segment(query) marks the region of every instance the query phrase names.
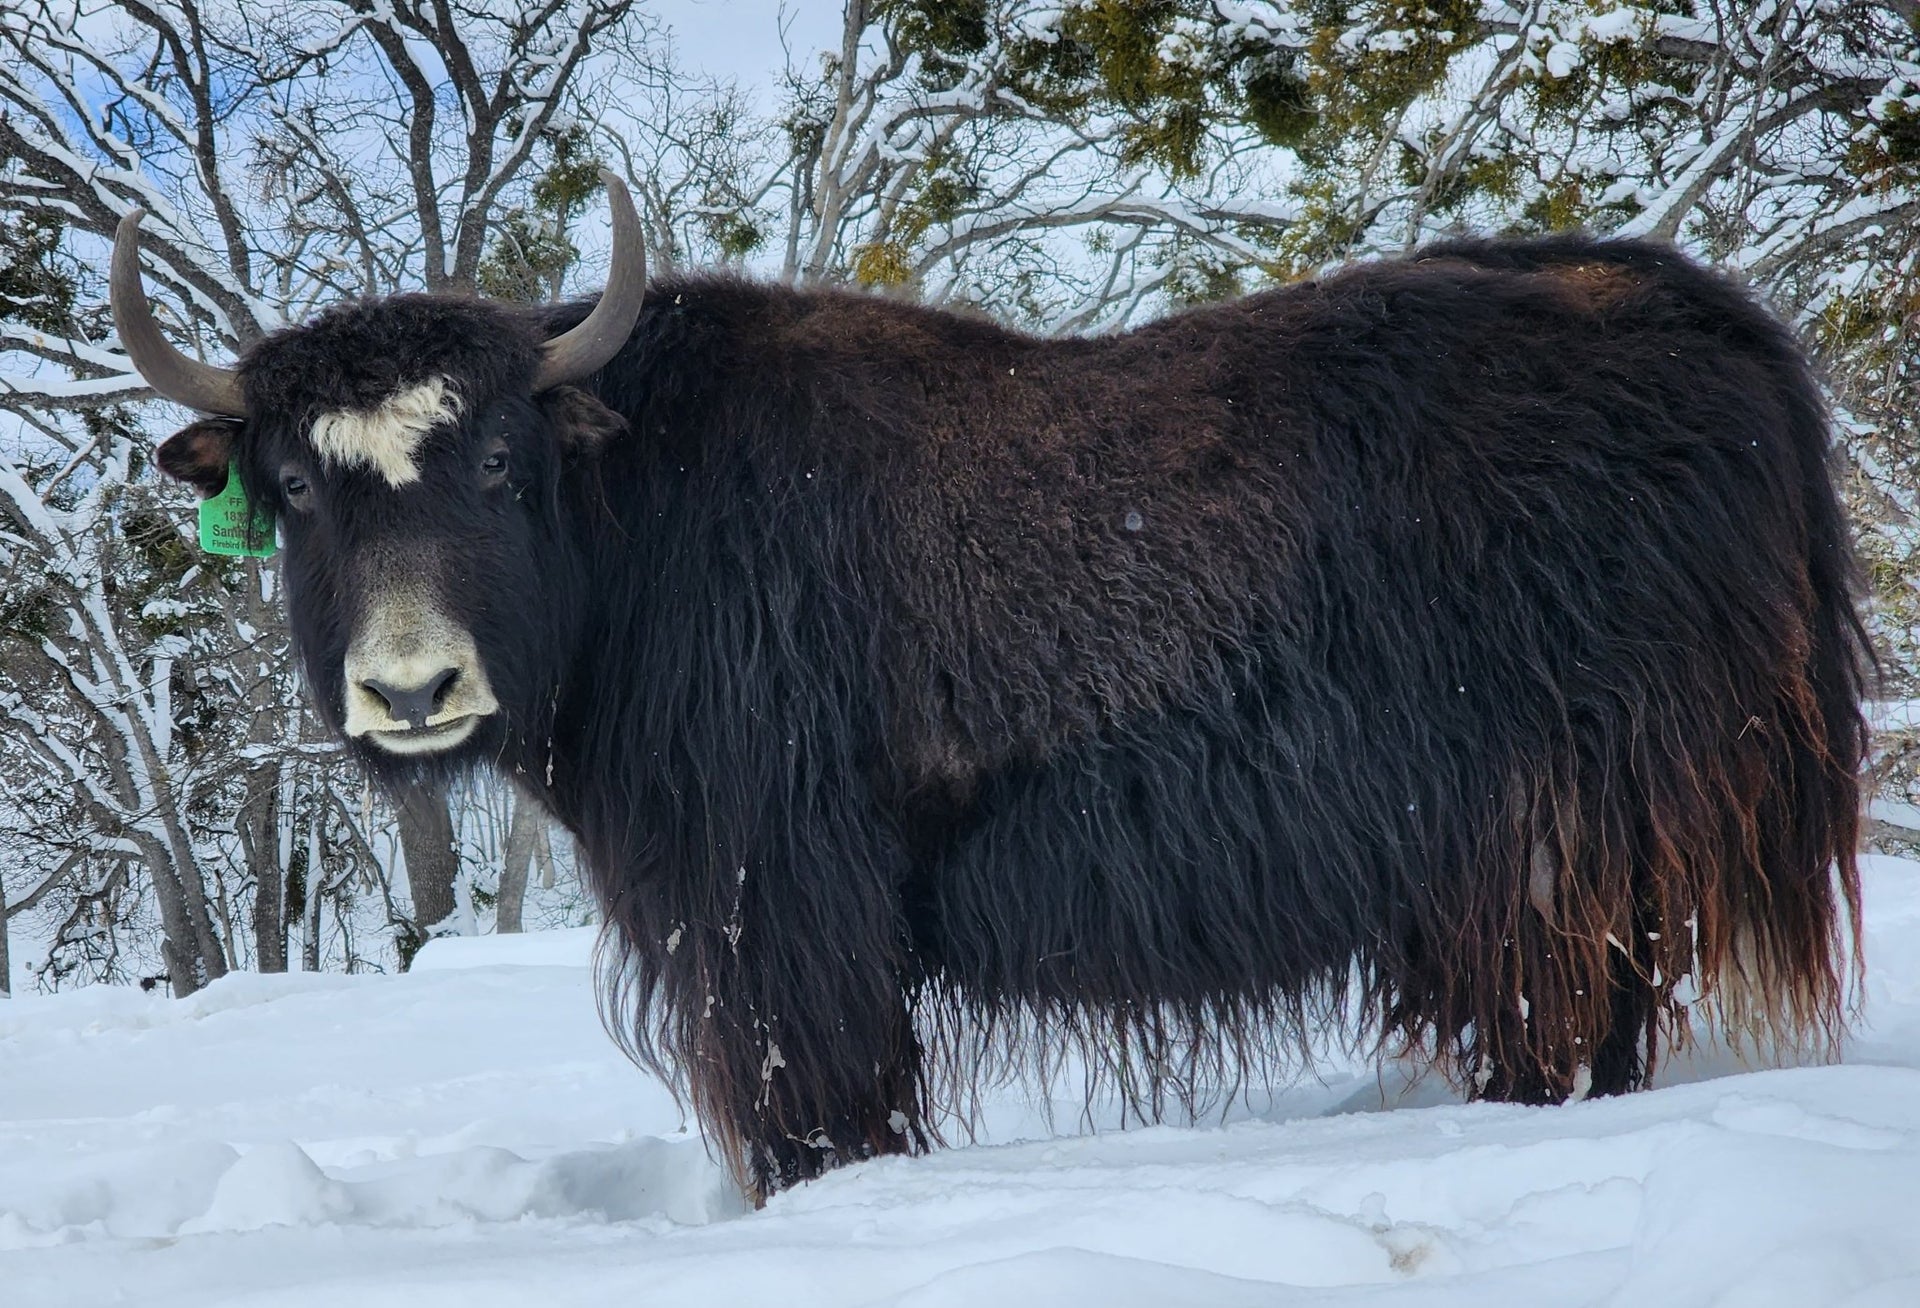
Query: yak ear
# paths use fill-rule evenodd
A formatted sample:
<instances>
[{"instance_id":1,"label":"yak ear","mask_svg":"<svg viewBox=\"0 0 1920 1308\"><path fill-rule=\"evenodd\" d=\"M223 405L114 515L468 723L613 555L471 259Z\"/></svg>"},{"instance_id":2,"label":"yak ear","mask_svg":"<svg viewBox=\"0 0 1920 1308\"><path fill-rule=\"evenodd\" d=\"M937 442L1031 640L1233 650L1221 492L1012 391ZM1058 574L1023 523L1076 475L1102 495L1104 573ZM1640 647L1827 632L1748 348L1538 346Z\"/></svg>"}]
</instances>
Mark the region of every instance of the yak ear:
<instances>
[{"instance_id":1,"label":"yak ear","mask_svg":"<svg viewBox=\"0 0 1920 1308\"><path fill-rule=\"evenodd\" d=\"M156 460L161 470L174 478L191 484L204 499L222 492L225 486L241 426L238 422L221 418L207 418L192 423L164 441L157 450Z\"/></svg>"},{"instance_id":2,"label":"yak ear","mask_svg":"<svg viewBox=\"0 0 1920 1308\"><path fill-rule=\"evenodd\" d=\"M598 454L610 439L628 430L627 420L584 389L568 385L559 385L542 394L540 400L560 444L568 454L590 458Z\"/></svg>"}]
</instances>

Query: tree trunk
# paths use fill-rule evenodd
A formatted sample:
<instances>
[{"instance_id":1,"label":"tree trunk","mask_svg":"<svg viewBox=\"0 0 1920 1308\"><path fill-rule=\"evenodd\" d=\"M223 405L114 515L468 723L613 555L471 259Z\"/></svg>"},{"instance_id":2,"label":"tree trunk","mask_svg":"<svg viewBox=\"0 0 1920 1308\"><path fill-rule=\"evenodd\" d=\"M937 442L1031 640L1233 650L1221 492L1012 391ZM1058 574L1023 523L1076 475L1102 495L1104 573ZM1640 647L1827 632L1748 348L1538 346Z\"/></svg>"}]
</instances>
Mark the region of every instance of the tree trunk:
<instances>
[{"instance_id":1,"label":"tree trunk","mask_svg":"<svg viewBox=\"0 0 1920 1308\"><path fill-rule=\"evenodd\" d=\"M175 997L185 997L226 974L228 961L213 922L195 850L175 805L175 781L139 715L127 715L106 738L105 755L114 792L128 802L148 806L155 820L129 833L140 850L139 860L151 881L164 935L162 953ZM144 771L149 789L145 793L135 780L136 766Z\"/></svg>"},{"instance_id":2,"label":"tree trunk","mask_svg":"<svg viewBox=\"0 0 1920 1308\"><path fill-rule=\"evenodd\" d=\"M9 926L4 881L0 879L0 999L10 997L10 969Z\"/></svg>"},{"instance_id":3,"label":"tree trunk","mask_svg":"<svg viewBox=\"0 0 1920 1308\"><path fill-rule=\"evenodd\" d=\"M422 941L455 911L455 882L459 869L452 822L445 791L437 786L407 786L399 796L399 829L415 923Z\"/></svg>"},{"instance_id":4,"label":"tree trunk","mask_svg":"<svg viewBox=\"0 0 1920 1308\"><path fill-rule=\"evenodd\" d=\"M311 851L313 847L311 841L303 884L304 896L302 920L302 967L306 972L318 972L320 968L320 917L322 905L323 873Z\"/></svg>"},{"instance_id":5,"label":"tree trunk","mask_svg":"<svg viewBox=\"0 0 1920 1308\"><path fill-rule=\"evenodd\" d=\"M190 907L190 895L166 846L156 841L142 840L143 853L140 860L151 882L163 932L161 952L174 996L184 999L224 973L224 959L216 945L209 950L210 922L204 931ZM201 894L200 917L205 914L204 893Z\"/></svg>"},{"instance_id":6,"label":"tree trunk","mask_svg":"<svg viewBox=\"0 0 1920 1308\"><path fill-rule=\"evenodd\" d=\"M227 974L229 962L224 946L212 920L211 909L195 848L185 832L178 812L168 806L159 815L164 844L158 844L147 866L162 904L163 924L167 924L166 898L175 897L177 913L184 917L185 931L177 933L168 923L169 944L174 953L185 953L189 965L185 979L169 958L174 994L180 998ZM172 785L154 750L152 741L143 735L138 741L151 775Z\"/></svg>"},{"instance_id":7,"label":"tree trunk","mask_svg":"<svg viewBox=\"0 0 1920 1308\"><path fill-rule=\"evenodd\" d=\"M496 932L501 933L517 933L523 931L523 910L530 865L534 858L536 840L543 818L537 807L516 792L513 796L511 817L505 847L497 900Z\"/></svg>"},{"instance_id":8,"label":"tree trunk","mask_svg":"<svg viewBox=\"0 0 1920 1308\"><path fill-rule=\"evenodd\" d=\"M288 877L294 861L293 844L299 834L297 768L273 748L299 738L301 713L281 701L282 681L268 661L260 660L246 692L251 713L247 740L263 761L246 769L246 804L239 823L243 850L255 887L251 927L258 971L286 972L289 959ZM238 595L248 624L256 630L284 632L286 622L280 610L278 577L257 560L245 562L245 581ZM311 885L318 871L310 868L306 876Z\"/></svg>"},{"instance_id":9,"label":"tree trunk","mask_svg":"<svg viewBox=\"0 0 1920 1308\"><path fill-rule=\"evenodd\" d=\"M164 893L178 896L188 930L173 941L174 948L188 961L190 978L184 990L180 975L173 975L174 994L182 997L227 974L228 962L224 947L214 926L203 879L190 847L172 824L167 824L173 850L185 851L186 856L167 859L164 870L158 865L149 868L159 883L164 875Z\"/></svg>"},{"instance_id":10,"label":"tree trunk","mask_svg":"<svg viewBox=\"0 0 1920 1308\"><path fill-rule=\"evenodd\" d=\"M286 871L282 857L280 830L283 795L283 768L276 762L249 770L246 797L238 822L242 847L255 887L252 914L256 967L260 972L283 972L287 970L286 909Z\"/></svg>"},{"instance_id":11,"label":"tree trunk","mask_svg":"<svg viewBox=\"0 0 1920 1308\"><path fill-rule=\"evenodd\" d=\"M554 863L551 845L549 824L544 818L535 825L534 852L534 861L540 870L539 884L544 889L553 889L555 882Z\"/></svg>"}]
</instances>

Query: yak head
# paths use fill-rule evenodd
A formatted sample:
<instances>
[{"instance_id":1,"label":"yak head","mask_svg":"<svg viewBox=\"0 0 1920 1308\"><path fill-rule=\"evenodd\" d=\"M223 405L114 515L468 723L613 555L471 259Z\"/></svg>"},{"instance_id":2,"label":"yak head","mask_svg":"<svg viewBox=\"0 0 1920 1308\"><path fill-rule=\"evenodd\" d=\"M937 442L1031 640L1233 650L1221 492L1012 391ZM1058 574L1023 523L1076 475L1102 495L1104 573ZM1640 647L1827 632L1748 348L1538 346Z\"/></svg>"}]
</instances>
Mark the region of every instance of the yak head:
<instances>
[{"instance_id":1,"label":"yak head","mask_svg":"<svg viewBox=\"0 0 1920 1308\"><path fill-rule=\"evenodd\" d=\"M378 772L395 776L496 755L511 737L545 731L578 630L583 549L573 511L600 444L624 423L579 383L603 367L626 342L637 320L645 284L644 256L632 202L618 180L604 174L613 204L615 253L609 285L590 314L549 340L541 314L469 298L413 294L344 305L258 343L231 370L207 365L175 351L161 336L139 284L136 211L121 222L114 250L110 295L122 342L144 378L162 395L209 414L162 443L159 467L208 496L221 493L234 469L252 502L272 509L284 544L282 568L293 640L323 717Z\"/></svg>"}]
</instances>

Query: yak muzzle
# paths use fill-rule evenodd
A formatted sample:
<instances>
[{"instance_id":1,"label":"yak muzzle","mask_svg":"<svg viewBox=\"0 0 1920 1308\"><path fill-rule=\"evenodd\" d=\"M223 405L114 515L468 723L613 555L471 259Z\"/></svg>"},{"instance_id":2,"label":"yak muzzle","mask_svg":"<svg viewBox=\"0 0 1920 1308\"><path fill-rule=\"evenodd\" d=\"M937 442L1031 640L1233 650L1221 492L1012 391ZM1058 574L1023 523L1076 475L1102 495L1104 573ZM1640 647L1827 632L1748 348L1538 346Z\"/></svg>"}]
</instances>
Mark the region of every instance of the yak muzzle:
<instances>
[{"instance_id":1,"label":"yak muzzle","mask_svg":"<svg viewBox=\"0 0 1920 1308\"><path fill-rule=\"evenodd\" d=\"M425 596L406 589L380 595L367 605L345 659L345 732L394 754L422 754L453 748L467 739L499 706L481 664L471 633Z\"/></svg>"}]
</instances>

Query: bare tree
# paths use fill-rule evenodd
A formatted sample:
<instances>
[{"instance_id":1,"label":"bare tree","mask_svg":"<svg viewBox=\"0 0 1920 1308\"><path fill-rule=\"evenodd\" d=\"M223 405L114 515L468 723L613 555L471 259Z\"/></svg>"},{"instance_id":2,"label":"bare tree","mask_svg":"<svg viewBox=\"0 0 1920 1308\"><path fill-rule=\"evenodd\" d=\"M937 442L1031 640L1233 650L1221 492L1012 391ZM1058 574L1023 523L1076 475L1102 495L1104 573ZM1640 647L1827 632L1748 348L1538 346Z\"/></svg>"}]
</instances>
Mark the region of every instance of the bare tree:
<instances>
[{"instance_id":1,"label":"bare tree","mask_svg":"<svg viewBox=\"0 0 1920 1308\"><path fill-rule=\"evenodd\" d=\"M817 80L791 72L793 155L789 162L787 272L801 281L848 279L881 285L910 283L932 301L985 301L1061 330L1123 322L1184 272L1179 253L1199 251L1234 266L1259 265L1292 217L1269 151L1226 110L1215 107L1212 151L1141 148L1142 114L1128 112L1097 62L1085 71L1035 62L1066 38L1081 40L1097 58L1105 32L1063 32L1073 15L1057 6L1015 2L983 6L979 24L943 31L921 7L853 2L844 7L840 50L824 57ZM1208 26L1193 58L1226 58Z\"/></svg>"},{"instance_id":2,"label":"bare tree","mask_svg":"<svg viewBox=\"0 0 1920 1308\"><path fill-rule=\"evenodd\" d=\"M1152 135L1156 106L1123 102L1097 57L1118 36L1077 22L1075 7L1029 0L949 6L852 0L843 6L837 48L818 52L790 48L780 119L755 118L737 86L680 74L670 60L655 59L651 81L609 95L595 107L609 153L622 159L647 208L658 253L680 262L751 260L787 281L884 287L928 302L976 304L1056 330L1113 326L1162 293L1181 295L1199 265L1245 270L1267 260L1292 211L1272 152L1243 120L1240 90L1212 108L1203 136L1171 147ZM1240 63L1260 56L1249 19L1227 24L1206 3L1140 8L1206 12L1220 40L1192 57L1221 67L1191 79L1196 97L1238 82ZM1087 49L1088 60L1052 58L1048 51Z\"/></svg>"},{"instance_id":3,"label":"bare tree","mask_svg":"<svg viewBox=\"0 0 1920 1308\"><path fill-rule=\"evenodd\" d=\"M87 450L93 484L61 496L64 480L26 476L14 462L0 462L0 506L16 528L0 541L0 558L17 577L30 569L49 621L8 641L5 684L0 684L0 712L11 722L7 753L73 788L72 799L97 833L95 849L108 848L139 860L151 881L167 936L166 965L177 986L188 992L228 971L231 961L218 930L191 829L189 763L173 709L177 665L190 651L185 640L128 640L122 587L132 580L108 521L127 508L134 435L123 424L97 424Z\"/></svg>"},{"instance_id":4,"label":"bare tree","mask_svg":"<svg viewBox=\"0 0 1920 1308\"><path fill-rule=\"evenodd\" d=\"M631 23L631 0L559 0L514 12L409 0L261 4L215 10L163 0L23 0L0 11L0 211L57 233L65 249L92 251L128 210L144 208L143 255L160 311L183 347L218 357L340 295L473 288L504 214L521 205L570 125L579 81L600 39ZM148 436L121 407L147 394L113 344L93 255L79 254L66 312L34 322L0 303L0 436L0 572L31 578L38 625L11 640L0 666L0 712L10 724L4 748L69 789L89 824L94 850L133 860L153 892L166 931L167 971L182 994L242 961L285 966L289 875L331 794L355 787L308 717L288 657L271 567L196 558L174 496L142 477ZM449 822L428 805L404 805L402 821L429 848ZM322 889L344 888L309 873L303 891L309 916ZM251 894L250 933L233 919L236 888ZM147 539L129 548L128 513L139 514Z\"/></svg>"}]
</instances>

